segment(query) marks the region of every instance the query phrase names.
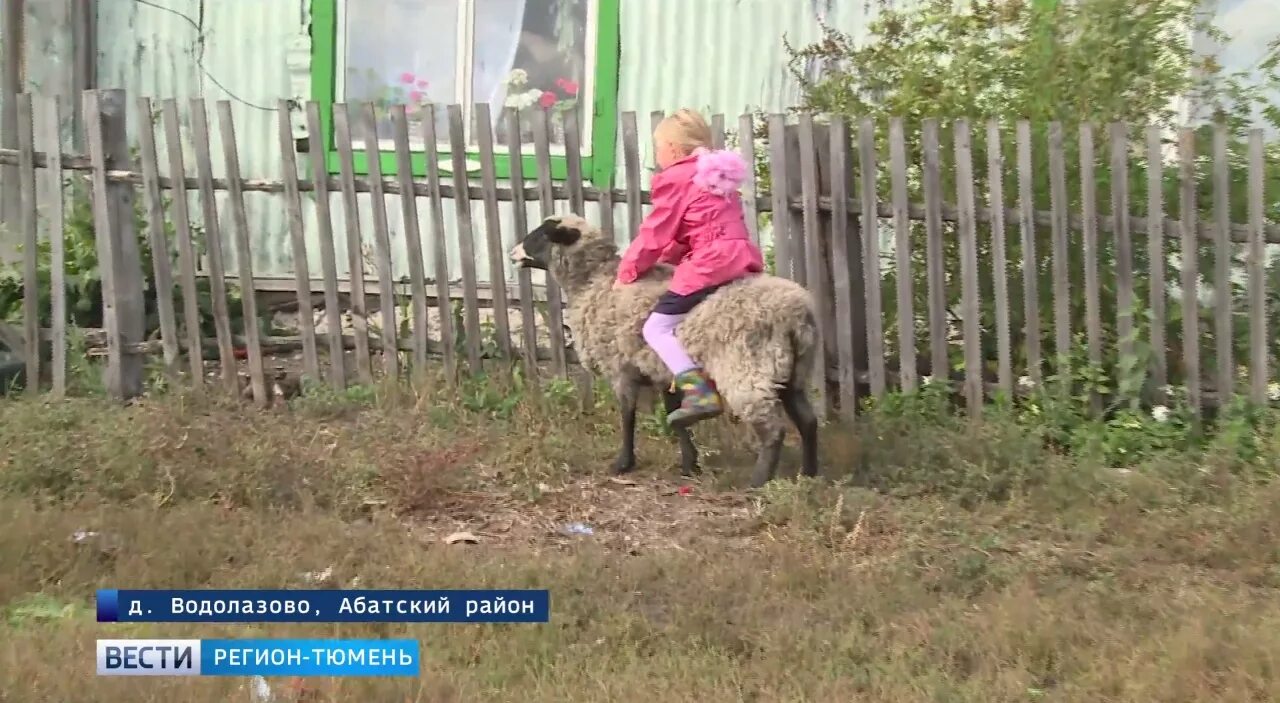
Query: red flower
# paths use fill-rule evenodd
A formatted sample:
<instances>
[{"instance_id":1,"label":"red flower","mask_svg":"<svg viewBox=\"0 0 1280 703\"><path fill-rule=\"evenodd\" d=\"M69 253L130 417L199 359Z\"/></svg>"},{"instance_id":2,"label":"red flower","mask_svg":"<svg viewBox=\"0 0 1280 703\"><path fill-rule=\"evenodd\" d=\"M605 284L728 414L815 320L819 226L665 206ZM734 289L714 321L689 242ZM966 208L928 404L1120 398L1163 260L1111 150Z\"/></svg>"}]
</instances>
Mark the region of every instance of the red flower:
<instances>
[{"instance_id":1,"label":"red flower","mask_svg":"<svg viewBox=\"0 0 1280 703\"><path fill-rule=\"evenodd\" d=\"M415 103L419 103L422 99L424 94L421 91L415 90L409 93L410 100L411 100Z\"/></svg>"},{"instance_id":2,"label":"red flower","mask_svg":"<svg viewBox=\"0 0 1280 703\"><path fill-rule=\"evenodd\" d=\"M578 83L566 78L562 77L556 79L555 83L567 96L575 96L578 92L580 87Z\"/></svg>"},{"instance_id":3,"label":"red flower","mask_svg":"<svg viewBox=\"0 0 1280 703\"><path fill-rule=\"evenodd\" d=\"M552 92L548 91L544 91L541 95L538 102L545 109L552 107L557 101L556 95Z\"/></svg>"},{"instance_id":4,"label":"red flower","mask_svg":"<svg viewBox=\"0 0 1280 703\"><path fill-rule=\"evenodd\" d=\"M421 89L428 87L429 83L426 79L418 79L416 82L416 86Z\"/></svg>"},{"instance_id":5,"label":"red flower","mask_svg":"<svg viewBox=\"0 0 1280 703\"><path fill-rule=\"evenodd\" d=\"M692 491L692 487L685 485L687 486L680 486L678 490L680 495L690 495Z\"/></svg>"},{"instance_id":6,"label":"red flower","mask_svg":"<svg viewBox=\"0 0 1280 703\"><path fill-rule=\"evenodd\" d=\"M413 84L415 80L415 75L411 72L405 72L401 74L400 79L401 83L408 85Z\"/></svg>"}]
</instances>

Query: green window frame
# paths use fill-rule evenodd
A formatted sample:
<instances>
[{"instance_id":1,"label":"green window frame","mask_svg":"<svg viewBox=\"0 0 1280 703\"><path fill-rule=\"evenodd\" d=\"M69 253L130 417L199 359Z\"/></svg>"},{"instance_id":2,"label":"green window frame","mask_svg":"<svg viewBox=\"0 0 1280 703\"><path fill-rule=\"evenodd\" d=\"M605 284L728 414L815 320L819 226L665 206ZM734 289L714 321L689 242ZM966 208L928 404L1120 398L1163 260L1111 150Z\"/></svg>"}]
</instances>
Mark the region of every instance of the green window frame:
<instances>
[{"instance_id":1,"label":"green window frame","mask_svg":"<svg viewBox=\"0 0 1280 703\"><path fill-rule=\"evenodd\" d=\"M592 0L596 5L595 59L591 111L591 137L587 152L580 155L584 178L597 187L605 187L613 176L616 155L619 48L619 0ZM339 162L335 144L332 117L336 86L338 12L343 2L370 0L312 0L311 98L319 104L322 135L311 135L312 144L319 142L324 150L326 166L330 174L337 174ZM566 155L554 153L551 157L552 179L563 181L567 178ZM426 177L426 152L422 148L411 151L412 172L417 177ZM510 154L494 153L496 176L506 179L510 174ZM390 174L396 171L394 151L384 150L381 151L381 173ZM353 154L356 174L368 174L367 156L361 148ZM450 151L437 150L436 157L441 174L451 174ZM536 157L527 153L521 160L526 177L536 173ZM478 149L470 146L466 153L468 160L478 160Z\"/></svg>"}]
</instances>

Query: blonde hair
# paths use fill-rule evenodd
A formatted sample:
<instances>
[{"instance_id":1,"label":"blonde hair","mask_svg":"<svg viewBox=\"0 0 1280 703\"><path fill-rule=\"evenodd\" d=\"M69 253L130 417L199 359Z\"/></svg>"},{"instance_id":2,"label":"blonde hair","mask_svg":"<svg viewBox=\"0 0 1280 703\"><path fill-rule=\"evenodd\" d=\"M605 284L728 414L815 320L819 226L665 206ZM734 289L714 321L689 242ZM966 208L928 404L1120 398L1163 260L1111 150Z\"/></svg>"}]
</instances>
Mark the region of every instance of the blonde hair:
<instances>
[{"instance_id":1,"label":"blonde hair","mask_svg":"<svg viewBox=\"0 0 1280 703\"><path fill-rule=\"evenodd\" d=\"M688 108L682 108L661 120L654 131L655 139L667 141L679 148L685 154L689 154L699 147L712 148L711 126L702 115L696 111Z\"/></svg>"}]
</instances>

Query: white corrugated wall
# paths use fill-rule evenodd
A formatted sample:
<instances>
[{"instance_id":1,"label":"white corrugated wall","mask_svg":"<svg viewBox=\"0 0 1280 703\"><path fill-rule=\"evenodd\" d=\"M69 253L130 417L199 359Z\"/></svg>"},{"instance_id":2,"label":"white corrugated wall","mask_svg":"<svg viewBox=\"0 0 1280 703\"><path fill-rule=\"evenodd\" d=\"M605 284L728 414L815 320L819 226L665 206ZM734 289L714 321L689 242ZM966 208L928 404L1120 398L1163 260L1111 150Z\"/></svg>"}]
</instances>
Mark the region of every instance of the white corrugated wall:
<instances>
[{"instance_id":1,"label":"white corrugated wall","mask_svg":"<svg viewBox=\"0 0 1280 703\"><path fill-rule=\"evenodd\" d=\"M114 0L99 3L100 86L125 88L130 96L177 97L182 106L187 173L195 175L187 99L203 95L208 108L215 177L224 173L215 102L223 98L232 101L242 174L251 178L278 178L281 174L274 102L284 95L306 99L307 78L295 52L307 40L307 1L209 0ZM647 133L649 111L687 106L726 114L728 128L735 129L737 115L752 109L780 110L794 103L798 92L785 70L784 33L795 45L817 37L819 17L849 32L864 24L864 2L858 0L626 0L621 5L621 48L619 110L638 112L643 163L652 161ZM292 278L292 256L283 205L278 195L246 193L256 277ZM408 269L398 197L386 197L396 278L407 275ZM473 202L478 278L482 284L490 280L482 203ZM451 279L461 280L454 211L450 202L445 209ZM346 275L346 250L340 197L332 198L339 275ZM306 207L308 256L311 273L318 278L320 267L313 208ZM419 226L425 242L427 275L434 271L427 200L418 200ZM218 199L229 274L235 272L225 193ZM368 195L360 195L363 242L371 250L372 214ZM505 248L515 242L510 205L502 204L500 223ZM615 161L619 187L624 179L620 142ZM614 215L619 226L626 222L625 206L619 204ZM529 207L528 222L537 223L540 213L535 203ZM193 193L190 209L198 223L200 209ZM599 217L598 207L589 202L588 217ZM160 131L161 164L165 163L164 139ZM514 281L514 272L507 266L507 278ZM131 113L132 131L139 122Z\"/></svg>"}]
</instances>

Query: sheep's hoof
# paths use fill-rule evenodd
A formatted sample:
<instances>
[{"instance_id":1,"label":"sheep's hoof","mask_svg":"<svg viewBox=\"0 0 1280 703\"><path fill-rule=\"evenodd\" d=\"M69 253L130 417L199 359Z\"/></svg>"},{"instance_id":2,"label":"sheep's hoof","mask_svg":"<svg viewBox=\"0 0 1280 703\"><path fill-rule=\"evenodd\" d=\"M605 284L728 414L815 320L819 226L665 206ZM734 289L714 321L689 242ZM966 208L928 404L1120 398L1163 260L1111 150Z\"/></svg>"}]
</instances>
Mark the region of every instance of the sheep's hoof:
<instances>
[{"instance_id":1,"label":"sheep's hoof","mask_svg":"<svg viewBox=\"0 0 1280 703\"><path fill-rule=\"evenodd\" d=\"M635 456L625 455L618 456L612 464L611 469L613 473L619 475L628 473L634 470L636 466Z\"/></svg>"},{"instance_id":2,"label":"sheep's hoof","mask_svg":"<svg viewBox=\"0 0 1280 703\"><path fill-rule=\"evenodd\" d=\"M758 489L762 488L769 483L775 478L772 471L754 471L748 485L750 489Z\"/></svg>"}]
</instances>

